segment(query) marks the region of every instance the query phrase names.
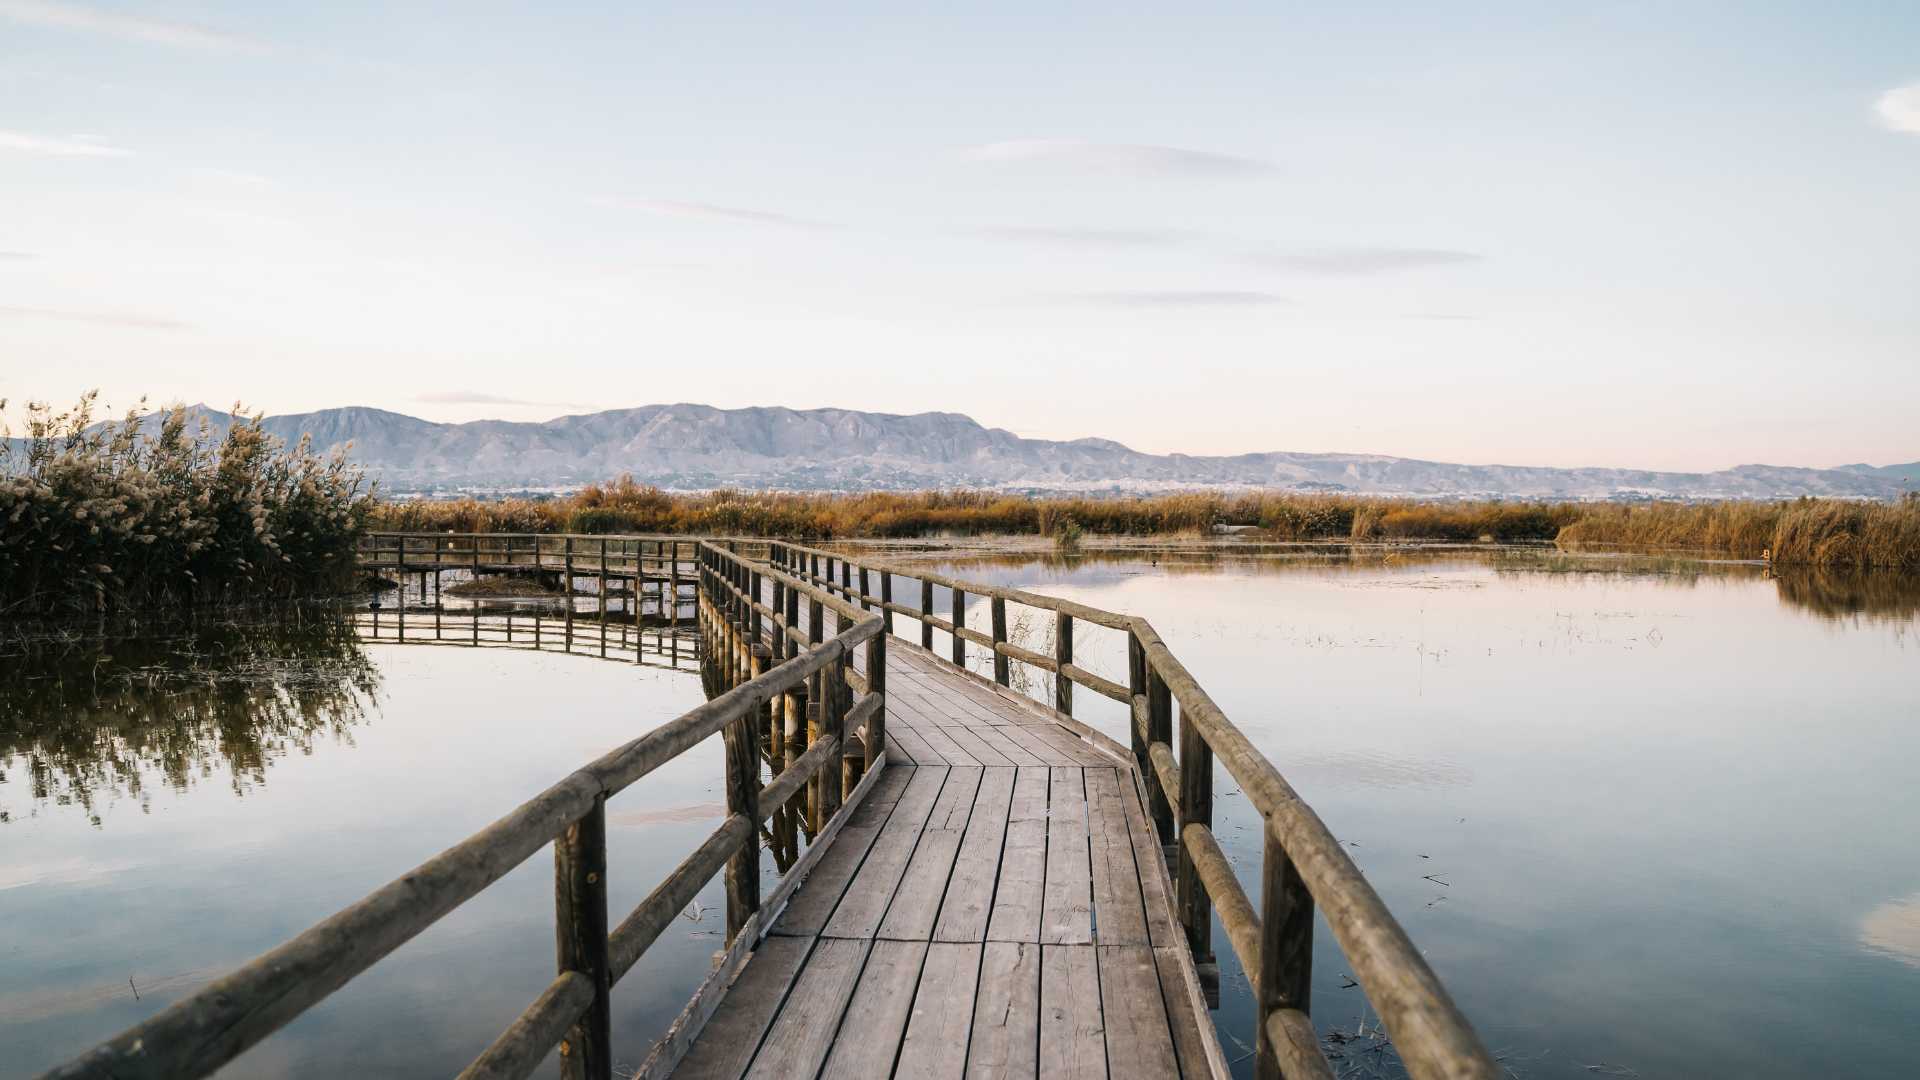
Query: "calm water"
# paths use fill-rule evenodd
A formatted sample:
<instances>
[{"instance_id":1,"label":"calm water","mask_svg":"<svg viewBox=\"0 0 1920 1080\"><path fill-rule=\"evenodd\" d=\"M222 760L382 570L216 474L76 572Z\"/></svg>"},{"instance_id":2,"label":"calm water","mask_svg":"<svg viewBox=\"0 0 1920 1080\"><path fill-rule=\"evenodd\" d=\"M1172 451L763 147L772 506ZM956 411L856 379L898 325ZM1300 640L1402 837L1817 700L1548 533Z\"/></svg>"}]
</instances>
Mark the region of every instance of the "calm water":
<instances>
[{"instance_id":1,"label":"calm water","mask_svg":"<svg viewBox=\"0 0 1920 1080\"><path fill-rule=\"evenodd\" d=\"M1911 1075L1920 1041L1920 793L1911 777L1920 755L1920 587L1889 578L1768 578L1756 567L1458 550L1343 557L1237 548L1234 556L1172 551L1060 560L941 557L946 570L1147 615L1223 707L1274 759L1343 840L1507 1065L1520 1077ZM31 1075L122 1029L454 843L585 761L702 701L700 682L663 638L622 636L574 642L575 654L432 644L432 616L409 615L404 644L392 624L308 616L188 629L109 644L7 643L0 684L0 1076ZM228 1069L233 1076L406 1076L457 1071L552 977L551 860L537 857ZM623 914L722 819L719 741L712 740L610 803L612 911ZM718 882L615 991L616 1057L635 1065L705 971L724 921ZM1393 1075L1362 999L1324 929L1316 961L1314 1012L1349 1075ZM1249 811L1221 778L1221 837L1250 883L1258 863ZM1218 936L1224 973L1221 1021L1230 1058L1250 1028L1244 984ZM1090 626L1075 641L1084 665L1123 678L1124 642ZM1124 738L1120 711L1083 690L1080 714ZM458 640L472 624L449 614L440 633ZM531 645L524 614L514 644Z\"/></svg>"},{"instance_id":2,"label":"calm water","mask_svg":"<svg viewBox=\"0 0 1920 1080\"><path fill-rule=\"evenodd\" d=\"M1148 616L1176 653L1340 837L1506 1065L1521 1077L1914 1075L1920 1037L1920 582L1892 578L1768 577L1761 568L1680 561L1457 551L1326 557L1295 550L1264 560L1167 552L1120 560L944 559L943 570ZM1313 1011L1322 1030L1340 1040L1378 1027L1323 924L1317 945ZM1219 776L1216 821L1246 885L1257 896L1258 826L1235 785ZM1223 971L1222 1040L1232 1058L1252 1027L1244 979L1217 929ZM1116 632L1076 629L1076 651L1094 671L1125 681L1124 641ZM1349 1075L1394 1074L1374 1038L1334 1043ZM1081 690L1076 711L1124 742L1121 708ZM1046 623L1033 621L1029 644L1045 643Z\"/></svg>"}]
</instances>

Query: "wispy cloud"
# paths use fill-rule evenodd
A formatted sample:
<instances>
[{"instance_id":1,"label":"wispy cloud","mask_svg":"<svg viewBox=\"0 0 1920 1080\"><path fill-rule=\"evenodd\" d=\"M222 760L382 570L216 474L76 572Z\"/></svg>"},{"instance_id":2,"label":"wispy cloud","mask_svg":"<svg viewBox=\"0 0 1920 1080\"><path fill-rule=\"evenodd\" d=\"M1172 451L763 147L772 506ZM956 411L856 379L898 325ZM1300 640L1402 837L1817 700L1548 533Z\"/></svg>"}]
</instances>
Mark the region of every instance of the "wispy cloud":
<instances>
[{"instance_id":1,"label":"wispy cloud","mask_svg":"<svg viewBox=\"0 0 1920 1080\"><path fill-rule=\"evenodd\" d=\"M1482 261L1483 257L1477 254L1458 250L1384 247L1355 247L1291 253L1259 253L1248 256L1249 261L1264 267L1301 273L1331 276L1360 276L1468 264Z\"/></svg>"},{"instance_id":2,"label":"wispy cloud","mask_svg":"<svg viewBox=\"0 0 1920 1080\"><path fill-rule=\"evenodd\" d=\"M260 51L265 46L255 40L190 24L157 19L48 0L0 0L0 17L24 24L95 33L118 38L176 47L218 51Z\"/></svg>"},{"instance_id":3,"label":"wispy cloud","mask_svg":"<svg viewBox=\"0 0 1920 1080\"><path fill-rule=\"evenodd\" d=\"M512 406L530 406L576 408L587 408L582 403L541 401L516 398L473 391L457 390L427 393L416 396L415 401L437 404L466 404Z\"/></svg>"},{"instance_id":4,"label":"wispy cloud","mask_svg":"<svg viewBox=\"0 0 1920 1080\"><path fill-rule=\"evenodd\" d=\"M68 322L106 327L173 331L191 328L189 324L169 319L122 312L83 311L18 306L0 305L0 318L14 318Z\"/></svg>"},{"instance_id":5,"label":"wispy cloud","mask_svg":"<svg viewBox=\"0 0 1920 1080\"><path fill-rule=\"evenodd\" d=\"M1052 294L1044 298L1047 302L1100 307L1138 309L1181 308L1265 307L1290 304L1287 298L1272 293L1248 290L1122 290Z\"/></svg>"},{"instance_id":6,"label":"wispy cloud","mask_svg":"<svg viewBox=\"0 0 1920 1080\"><path fill-rule=\"evenodd\" d=\"M1164 146L1097 142L1081 140L1031 139L996 142L969 148L963 153L972 160L993 163L1040 165L1111 174L1175 177L1255 177L1277 171L1271 163L1253 158Z\"/></svg>"},{"instance_id":7,"label":"wispy cloud","mask_svg":"<svg viewBox=\"0 0 1920 1080\"><path fill-rule=\"evenodd\" d=\"M1174 232L1151 230L1096 228L1003 226L999 227L984 227L971 230L975 235L996 239L1042 246L1089 249L1139 249L1172 247L1185 243L1185 237Z\"/></svg>"},{"instance_id":8,"label":"wispy cloud","mask_svg":"<svg viewBox=\"0 0 1920 1080\"><path fill-rule=\"evenodd\" d=\"M1412 313L1402 315L1401 319L1416 321L1460 322L1479 321L1479 316L1467 314L1445 313Z\"/></svg>"},{"instance_id":9,"label":"wispy cloud","mask_svg":"<svg viewBox=\"0 0 1920 1080\"><path fill-rule=\"evenodd\" d=\"M19 261L30 260L38 257L34 254L29 252L0 250L0 261Z\"/></svg>"},{"instance_id":10,"label":"wispy cloud","mask_svg":"<svg viewBox=\"0 0 1920 1080\"><path fill-rule=\"evenodd\" d=\"M21 132L0 130L0 149L39 156L54 157L132 157L132 151L100 143L89 138L44 136Z\"/></svg>"},{"instance_id":11,"label":"wispy cloud","mask_svg":"<svg viewBox=\"0 0 1920 1080\"><path fill-rule=\"evenodd\" d=\"M1883 124L1890 130L1912 134L1920 134L1920 82L1888 90L1876 102L1876 110Z\"/></svg>"},{"instance_id":12,"label":"wispy cloud","mask_svg":"<svg viewBox=\"0 0 1920 1080\"><path fill-rule=\"evenodd\" d=\"M835 224L772 212L685 201L622 197L597 200L601 205L638 210L675 217L722 220L756 225L808 229L826 229L839 228Z\"/></svg>"}]
</instances>

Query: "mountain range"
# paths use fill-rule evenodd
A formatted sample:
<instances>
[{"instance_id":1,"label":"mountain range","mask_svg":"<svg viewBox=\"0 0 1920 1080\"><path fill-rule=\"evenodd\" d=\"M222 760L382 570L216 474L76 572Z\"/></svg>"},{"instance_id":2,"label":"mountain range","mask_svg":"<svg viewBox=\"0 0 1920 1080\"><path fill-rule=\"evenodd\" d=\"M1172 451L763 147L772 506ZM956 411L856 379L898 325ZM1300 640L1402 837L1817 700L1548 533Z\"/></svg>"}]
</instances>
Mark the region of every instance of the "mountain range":
<instances>
[{"instance_id":1,"label":"mountain range","mask_svg":"<svg viewBox=\"0 0 1920 1080\"><path fill-rule=\"evenodd\" d=\"M738 487L828 491L970 487L1022 492L1136 493L1206 486L1444 497L1568 498L1768 498L1800 495L1891 498L1920 487L1920 462L1882 467L1859 464L1826 469L1751 464L1710 472L1453 464L1371 454L1270 452L1225 456L1142 453L1112 440L1089 438L1064 441L1024 438L955 413L889 414L839 409L717 408L693 403L602 411L539 422L480 421L442 424L375 408L349 407L265 418L264 428L290 443L307 434L320 451L350 444L349 454L391 493L569 487L629 474L640 481L680 490ZM234 417L201 405L191 410L222 430Z\"/></svg>"}]
</instances>

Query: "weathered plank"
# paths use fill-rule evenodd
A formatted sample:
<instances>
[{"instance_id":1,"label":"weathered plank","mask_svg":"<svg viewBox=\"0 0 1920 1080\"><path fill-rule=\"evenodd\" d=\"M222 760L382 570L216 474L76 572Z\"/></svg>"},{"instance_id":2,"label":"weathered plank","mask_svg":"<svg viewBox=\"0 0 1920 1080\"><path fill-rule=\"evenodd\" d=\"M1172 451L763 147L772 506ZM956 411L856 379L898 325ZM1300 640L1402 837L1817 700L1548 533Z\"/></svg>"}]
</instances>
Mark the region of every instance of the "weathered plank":
<instances>
[{"instance_id":1,"label":"weathered plank","mask_svg":"<svg viewBox=\"0 0 1920 1080\"><path fill-rule=\"evenodd\" d=\"M1049 770L1025 767L1017 769L987 936L988 940L1038 942L1043 905L1046 858Z\"/></svg>"},{"instance_id":2,"label":"weathered plank","mask_svg":"<svg viewBox=\"0 0 1920 1080\"><path fill-rule=\"evenodd\" d=\"M1099 951L1099 980L1110 1080L1162 1080L1179 1075L1175 1051L1152 950L1146 945L1100 946Z\"/></svg>"},{"instance_id":3,"label":"weathered plank","mask_svg":"<svg viewBox=\"0 0 1920 1080\"><path fill-rule=\"evenodd\" d=\"M1041 947L1039 1075L1048 1079L1107 1080L1107 1063L1096 947L1089 945L1045 945Z\"/></svg>"},{"instance_id":4,"label":"weathered plank","mask_svg":"<svg viewBox=\"0 0 1920 1080\"><path fill-rule=\"evenodd\" d=\"M771 932L777 935L810 936L818 933L832 914L846 888L859 869L870 848L918 769L908 766L890 766L883 771L873 790L854 812L775 923Z\"/></svg>"},{"instance_id":5,"label":"weathered plank","mask_svg":"<svg viewBox=\"0 0 1920 1080\"><path fill-rule=\"evenodd\" d=\"M1040 941L1046 944L1088 944L1092 943L1091 868L1088 847L1087 805L1083 769L1054 767L1051 771L1047 827L1047 850Z\"/></svg>"},{"instance_id":6,"label":"weathered plank","mask_svg":"<svg viewBox=\"0 0 1920 1080\"><path fill-rule=\"evenodd\" d=\"M971 1080L1034 1080L1037 1074L1040 1009L1041 946L1032 942L988 942L984 944L972 1027L968 1043L967 1077Z\"/></svg>"},{"instance_id":7,"label":"weathered plank","mask_svg":"<svg viewBox=\"0 0 1920 1080\"><path fill-rule=\"evenodd\" d=\"M1149 937L1154 946L1184 945L1184 936L1173 917L1171 882L1156 832L1146 816L1136 784L1131 777L1122 774L1122 800L1127 813L1130 837L1134 847L1136 872L1140 884Z\"/></svg>"},{"instance_id":8,"label":"weathered plank","mask_svg":"<svg viewBox=\"0 0 1920 1080\"><path fill-rule=\"evenodd\" d=\"M876 940L846 1011L821 1077L849 1080L858 1080L889 1075L904 1036L927 952L926 942Z\"/></svg>"},{"instance_id":9,"label":"weathered plank","mask_svg":"<svg viewBox=\"0 0 1920 1080\"><path fill-rule=\"evenodd\" d=\"M1198 988L1189 985L1185 967L1188 962L1183 944L1152 947L1156 972L1168 1018L1181 1075L1188 1080L1200 1080L1216 1075L1209 1061L1208 1041L1202 1033L1201 1025L1213 1023L1198 996Z\"/></svg>"},{"instance_id":10,"label":"weathered plank","mask_svg":"<svg viewBox=\"0 0 1920 1080\"><path fill-rule=\"evenodd\" d=\"M825 1061L854 987L860 975L872 943L866 939L818 938L794 985L791 995L778 1013L746 1075L751 1080L783 1080L792 1076L813 1076Z\"/></svg>"},{"instance_id":11,"label":"weathered plank","mask_svg":"<svg viewBox=\"0 0 1920 1080\"><path fill-rule=\"evenodd\" d=\"M950 772L946 767L921 766L911 770L912 777L894 809L821 933L829 937L873 938L917 844L929 814Z\"/></svg>"},{"instance_id":12,"label":"weathered plank","mask_svg":"<svg viewBox=\"0 0 1920 1080\"><path fill-rule=\"evenodd\" d=\"M811 939L771 937L764 940L731 986L672 1075L689 1080L736 1080L743 1074L805 960L812 944Z\"/></svg>"},{"instance_id":13,"label":"weathered plank","mask_svg":"<svg viewBox=\"0 0 1920 1080\"><path fill-rule=\"evenodd\" d=\"M928 950L894 1076L898 1080L959 1080L964 1075L982 957L982 944L934 943Z\"/></svg>"},{"instance_id":14,"label":"weathered plank","mask_svg":"<svg viewBox=\"0 0 1920 1080\"><path fill-rule=\"evenodd\" d=\"M967 754L978 764L992 766L1009 766L1014 764L1007 756L985 741L979 733L982 729L959 727L937 729L952 741L959 750Z\"/></svg>"},{"instance_id":15,"label":"weathered plank","mask_svg":"<svg viewBox=\"0 0 1920 1080\"><path fill-rule=\"evenodd\" d=\"M1146 945L1150 943L1142 897L1142 887L1121 787L1121 775L1114 769L1089 769L1084 772L1088 810L1087 820L1094 919L1098 940L1103 945Z\"/></svg>"},{"instance_id":16,"label":"weathered plank","mask_svg":"<svg viewBox=\"0 0 1920 1080\"><path fill-rule=\"evenodd\" d=\"M1041 765L1047 763L1007 735L1006 731L993 727L970 728L972 734L1007 758L1012 765Z\"/></svg>"},{"instance_id":17,"label":"weathered plank","mask_svg":"<svg viewBox=\"0 0 1920 1080\"><path fill-rule=\"evenodd\" d=\"M949 942L984 941L993 903L1017 771L1011 768L984 769L971 814L952 869L952 875L932 935L935 940Z\"/></svg>"},{"instance_id":18,"label":"weathered plank","mask_svg":"<svg viewBox=\"0 0 1920 1080\"><path fill-rule=\"evenodd\" d=\"M954 869L954 865L973 808L983 771L980 767L952 767L877 932L882 939L929 940Z\"/></svg>"}]
</instances>

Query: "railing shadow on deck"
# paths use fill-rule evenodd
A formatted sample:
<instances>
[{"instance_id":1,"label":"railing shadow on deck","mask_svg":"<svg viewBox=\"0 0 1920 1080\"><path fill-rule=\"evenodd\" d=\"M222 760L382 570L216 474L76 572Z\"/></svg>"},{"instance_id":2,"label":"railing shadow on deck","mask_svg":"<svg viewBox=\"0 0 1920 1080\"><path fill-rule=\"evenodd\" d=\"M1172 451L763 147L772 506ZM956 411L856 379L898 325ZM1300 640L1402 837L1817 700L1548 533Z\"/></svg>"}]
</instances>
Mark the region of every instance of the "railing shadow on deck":
<instances>
[{"instance_id":1,"label":"railing shadow on deck","mask_svg":"<svg viewBox=\"0 0 1920 1080\"><path fill-rule=\"evenodd\" d=\"M555 860L557 975L542 994L460 1075L472 1078L529 1076L558 1045L563 1076L605 1079L612 1075L610 990L715 874L725 871L729 947L666 1037L659 1041L638 1075L656 1077L668 1074L762 933L884 766L884 679L864 680L851 671L852 650L863 647L870 670L885 670L882 619L714 543L696 542L702 643L719 692L710 701L585 765L496 822L347 908L46 1076L51 1077L197 1077L209 1075L307 1010L551 843ZM607 912L606 801L717 732L725 740L728 819L610 932ZM807 807L817 843L790 865L766 898L759 893L761 822L797 801ZM761 742L777 726L792 754L764 789L760 781ZM768 578L775 584L780 610L750 601ZM840 631L830 638L821 632L828 609L839 617Z\"/></svg>"}]
</instances>

